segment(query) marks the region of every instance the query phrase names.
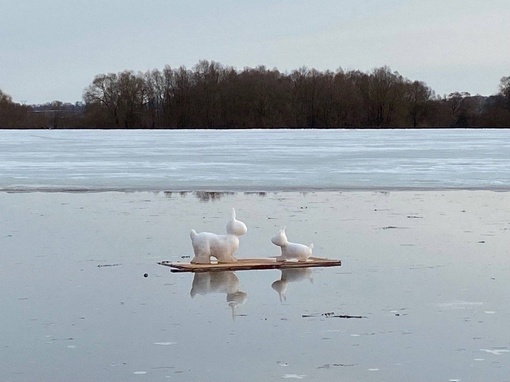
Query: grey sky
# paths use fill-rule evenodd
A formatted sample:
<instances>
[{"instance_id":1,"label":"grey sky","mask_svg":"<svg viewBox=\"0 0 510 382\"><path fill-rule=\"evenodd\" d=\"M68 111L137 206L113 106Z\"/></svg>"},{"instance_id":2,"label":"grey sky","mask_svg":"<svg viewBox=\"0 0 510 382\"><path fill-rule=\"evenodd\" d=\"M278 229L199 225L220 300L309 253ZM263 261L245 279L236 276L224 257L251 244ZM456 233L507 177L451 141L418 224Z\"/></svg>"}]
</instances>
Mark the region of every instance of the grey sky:
<instances>
[{"instance_id":1,"label":"grey sky","mask_svg":"<svg viewBox=\"0 0 510 382\"><path fill-rule=\"evenodd\" d=\"M81 101L83 89L91 83L95 75L126 70L144 71L169 65L173 67L184 65L191 69L200 59L213 60L239 69L263 65L285 72L305 66L321 70L342 68L366 71L386 65L409 79L424 81L440 95L456 91L465 91L475 94L490 95L497 92L500 78L510 75L510 0L271 0L181 0L0 0L0 88L17 102L42 103L57 100L72 102Z\"/></svg>"}]
</instances>

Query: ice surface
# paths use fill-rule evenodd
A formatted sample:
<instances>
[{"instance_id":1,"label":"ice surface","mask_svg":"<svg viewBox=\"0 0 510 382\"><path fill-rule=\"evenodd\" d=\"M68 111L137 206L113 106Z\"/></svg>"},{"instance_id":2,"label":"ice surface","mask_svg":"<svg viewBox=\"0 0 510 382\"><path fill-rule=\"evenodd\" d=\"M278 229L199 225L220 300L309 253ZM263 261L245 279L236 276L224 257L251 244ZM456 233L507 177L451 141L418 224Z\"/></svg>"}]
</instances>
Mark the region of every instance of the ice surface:
<instances>
[{"instance_id":1,"label":"ice surface","mask_svg":"<svg viewBox=\"0 0 510 382\"><path fill-rule=\"evenodd\" d=\"M303 381L414 381L507 381L510 360L508 324L510 216L510 192L443 191L222 193L206 202L196 193L135 192L65 193L0 193L0 307L0 368L3 381L162 381L281 381L283 376L303 376ZM234 321L227 290L216 283L201 288L212 292L191 297L195 279L193 274L172 272L157 261L188 262L193 253L189 237L189 228L223 230L232 205L250 228L242 240L238 258L270 257L279 253L269 239L283 222L297 240L315 243L316 256L341 259L342 267L315 269L299 280L293 275L284 304L271 286L275 280L288 278L279 270L237 272L234 279L247 298L237 309ZM345 319L342 315L366 317L362 319ZM402 229L381 229L391 225ZM487 243L477 244L481 236Z\"/></svg>"},{"instance_id":2,"label":"ice surface","mask_svg":"<svg viewBox=\"0 0 510 382\"><path fill-rule=\"evenodd\" d=\"M399 188L510 188L510 131L502 129L370 130L131 130L127 131L81 130L0 130L0 190L12 189L143 190L265 190Z\"/></svg>"}]
</instances>

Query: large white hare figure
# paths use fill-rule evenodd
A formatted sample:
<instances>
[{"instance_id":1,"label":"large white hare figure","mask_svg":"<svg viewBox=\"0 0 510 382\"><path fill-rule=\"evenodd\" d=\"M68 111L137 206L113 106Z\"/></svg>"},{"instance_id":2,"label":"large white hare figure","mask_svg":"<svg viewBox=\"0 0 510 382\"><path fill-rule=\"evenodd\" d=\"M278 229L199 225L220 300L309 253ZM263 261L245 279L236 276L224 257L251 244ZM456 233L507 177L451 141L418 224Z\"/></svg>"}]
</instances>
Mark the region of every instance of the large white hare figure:
<instances>
[{"instance_id":1,"label":"large white hare figure","mask_svg":"<svg viewBox=\"0 0 510 382\"><path fill-rule=\"evenodd\" d=\"M272 243L280 247L281 247L281 256L277 257L277 260L282 261L292 260L305 261L312 255L313 243L308 246L302 244L294 243L289 242L286 235L285 231L285 227L282 227L279 233L271 239Z\"/></svg>"},{"instance_id":2,"label":"large white hare figure","mask_svg":"<svg viewBox=\"0 0 510 382\"><path fill-rule=\"evenodd\" d=\"M191 231L190 236L195 256L190 263L202 263L207 264L211 263L211 257L216 258L219 263L228 263L235 262L238 260L233 256L239 247L239 237L247 232L247 227L242 221L236 220L235 208L232 208L231 218L226 227L227 235L220 235L208 232L197 233L193 228Z\"/></svg>"}]
</instances>

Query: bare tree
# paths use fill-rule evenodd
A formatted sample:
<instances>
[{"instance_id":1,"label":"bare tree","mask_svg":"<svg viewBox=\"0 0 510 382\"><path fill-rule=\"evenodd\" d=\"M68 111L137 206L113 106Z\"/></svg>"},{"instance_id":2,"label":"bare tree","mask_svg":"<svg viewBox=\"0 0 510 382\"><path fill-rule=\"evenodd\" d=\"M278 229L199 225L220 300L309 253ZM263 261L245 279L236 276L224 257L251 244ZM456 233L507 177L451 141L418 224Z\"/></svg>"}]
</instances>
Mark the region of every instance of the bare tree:
<instances>
[{"instance_id":1,"label":"bare tree","mask_svg":"<svg viewBox=\"0 0 510 382\"><path fill-rule=\"evenodd\" d=\"M112 118L115 127L131 128L135 127L140 123L145 100L145 84L140 75L136 75L131 71L125 71L117 74L112 73L105 75L96 76L93 82L84 92L84 99L87 104L95 105L99 105L105 108Z\"/></svg>"},{"instance_id":2,"label":"bare tree","mask_svg":"<svg viewBox=\"0 0 510 382\"><path fill-rule=\"evenodd\" d=\"M499 88L500 89L500 93L506 100L508 110L510 111L510 76L506 77L501 78Z\"/></svg>"},{"instance_id":3,"label":"bare tree","mask_svg":"<svg viewBox=\"0 0 510 382\"><path fill-rule=\"evenodd\" d=\"M408 82L406 87L406 91L407 99L409 103L409 112L413 128L417 128L424 119L427 114L429 102L433 96L433 92L424 82L418 81Z\"/></svg>"},{"instance_id":4,"label":"bare tree","mask_svg":"<svg viewBox=\"0 0 510 382\"><path fill-rule=\"evenodd\" d=\"M120 127L119 102L120 93L117 74L112 73L108 74L97 75L90 86L85 89L83 96L85 103L93 107L97 105L105 109L113 119L114 125L116 128Z\"/></svg>"}]
</instances>

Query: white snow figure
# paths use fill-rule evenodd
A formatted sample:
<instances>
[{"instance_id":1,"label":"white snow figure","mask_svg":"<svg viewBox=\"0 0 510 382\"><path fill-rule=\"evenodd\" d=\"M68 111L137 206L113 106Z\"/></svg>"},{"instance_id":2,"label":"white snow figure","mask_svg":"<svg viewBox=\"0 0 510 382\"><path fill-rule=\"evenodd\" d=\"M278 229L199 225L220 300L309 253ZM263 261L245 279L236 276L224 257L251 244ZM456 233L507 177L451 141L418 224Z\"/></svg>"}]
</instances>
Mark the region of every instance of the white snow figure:
<instances>
[{"instance_id":1,"label":"white snow figure","mask_svg":"<svg viewBox=\"0 0 510 382\"><path fill-rule=\"evenodd\" d=\"M285 231L285 227L282 227L279 233L271 239L272 243L280 247L281 247L281 256L277 257L277 260L282 261L292 260L305 261L312 255L313 243L308 246L302 244L294 243L289 242L286 235Z\"/></svg>"},{"instance_id":2,"label":"white snow figure","mask_svg":"<svg viewBox=\"0 0 510 382\"><path fill-rule=\"evenodd\" d=\"M208 232L197 233L193 228L191 231L190 236L195 256L190 263L202 263L207 264L211 263L211 257L216 258L219 263L227 263L236 262L237 260L234 255L239 246L239 237L247 232L247 227L243 222L236 219L235 209L233 207L232 212L231 219L226 226L227 235L220 235Z\"/></svg>"}]
</instances>

